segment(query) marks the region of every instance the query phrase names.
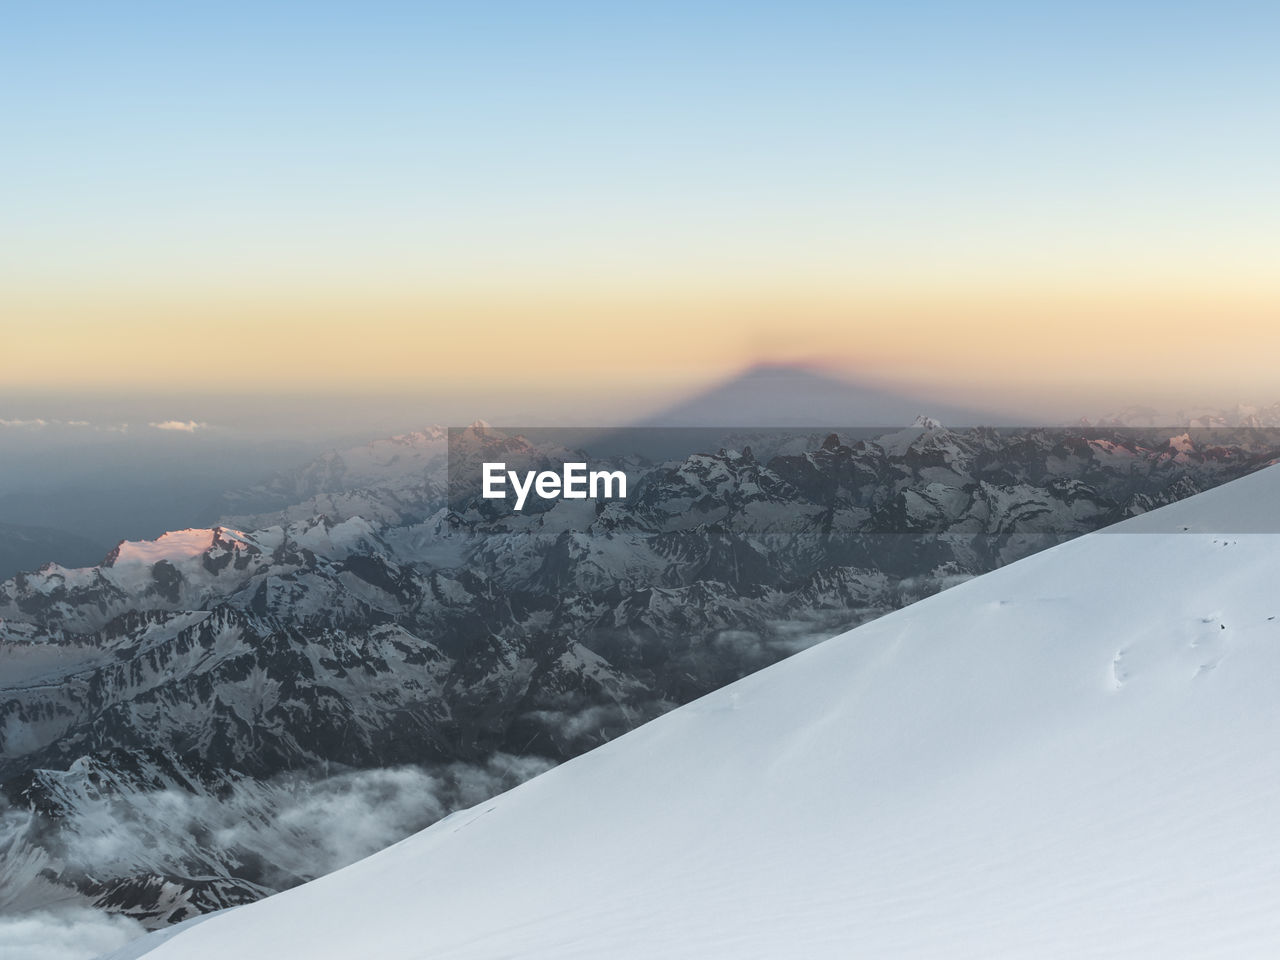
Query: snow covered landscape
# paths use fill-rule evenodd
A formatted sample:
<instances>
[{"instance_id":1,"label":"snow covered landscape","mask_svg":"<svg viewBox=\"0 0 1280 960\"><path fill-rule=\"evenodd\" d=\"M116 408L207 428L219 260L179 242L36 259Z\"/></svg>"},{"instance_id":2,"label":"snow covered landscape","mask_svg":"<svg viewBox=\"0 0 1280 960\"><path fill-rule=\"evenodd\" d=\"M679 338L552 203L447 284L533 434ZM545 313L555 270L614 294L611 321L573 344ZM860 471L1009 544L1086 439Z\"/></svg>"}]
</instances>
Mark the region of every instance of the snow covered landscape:
<instances>
[{"instance_id":1,"label":"snow covered landscape","mask_svg":"<svg viewBox=\"0 0 1280 960\"><path fill-rule=\"evenodd\" d=\"M38 960L83 960L134 936L256 900L325 875L799 650L1031 553L1176 501L1265 467L1280 458L1276 432L1256 429L1057 428L957 429L924 417L908 429L838 433L731 429L724 439L676 433L708 450L659 461L619 455L638 481L633 496L594 508L558 501L528 516L488 511L466 484L459 496L445 474L496 457L551 463L573 455L555 430L522 435L482 426L447 432L434 428L333 453L224 497L224 524L121 542L94 568L43 567L0 583L0 946L44 944Z\"/></svg>"},{"instance_id":2,"label":"snow covered landscape","mask_svg":"<svg viewBox=\"0 0 1280 960\"><path fill-rule=\"evenodd\" d=\"M0 960L1271 960L1280 956L1280 279L1276 267L1280 4L748 4L116 3L10 4L0 35L6 125L0 253Z\"/></svg>"},{"instance_id":3,"label":"snow covered landscape","mask_svg":"<svg viewBox=\"0 0 1280 960\"><path fill-rule=\"evenodd\" d=\"M399 958L902 957L1262 957L1280 952L1280 757L1273 748L1280 733L1280 603L1274 587L1280 579L1280 468L1270 468L1113 528L1065 543L897 611L719 690L330 876L179 929L171 939L141 940L111 958Z\"/></svg>"}]
</instances>

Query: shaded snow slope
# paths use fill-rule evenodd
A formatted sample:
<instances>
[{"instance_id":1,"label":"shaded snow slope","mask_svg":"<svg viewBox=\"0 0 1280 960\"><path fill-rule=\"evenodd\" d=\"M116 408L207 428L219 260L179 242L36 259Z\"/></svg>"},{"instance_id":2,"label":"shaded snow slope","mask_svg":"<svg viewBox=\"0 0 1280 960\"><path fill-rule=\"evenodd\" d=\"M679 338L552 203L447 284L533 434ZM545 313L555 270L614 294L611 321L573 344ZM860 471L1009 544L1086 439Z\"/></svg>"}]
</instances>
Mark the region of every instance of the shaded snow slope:
<instances>
[{"instance_id":1,"label":"shaded snow slope","mask_svg":"<svg viewBox=\"0 0 1280 960\"><path fill-rule=\"evenodd\" d=\"M1280 512L1280 469L1270 469L1165 509L1193 532L1088 535L947 591L765 669L335 874L191 927L146 954L148 960L305 957L315 960L526 958L951 958L1280 956L1280 630L1280 541L1272 535L1206 532L1198 518L1259 516L1272 523Z\"/></svg>"}]
</instances>

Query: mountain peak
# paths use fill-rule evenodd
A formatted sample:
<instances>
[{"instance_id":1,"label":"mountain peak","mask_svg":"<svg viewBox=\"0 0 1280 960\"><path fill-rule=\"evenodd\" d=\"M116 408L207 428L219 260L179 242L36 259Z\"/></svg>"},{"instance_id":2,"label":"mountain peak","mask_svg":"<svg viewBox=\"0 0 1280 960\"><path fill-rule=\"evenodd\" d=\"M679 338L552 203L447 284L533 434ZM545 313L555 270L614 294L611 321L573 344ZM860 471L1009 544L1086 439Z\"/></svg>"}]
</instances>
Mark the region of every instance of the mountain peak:
<instances>
[{"instance_id":1,"label":"mountain peak","mask_svg":"<svg viewBox=\"0 0 1280 960\"><path fill-rule=\"evenodd\" d=\"M149 565L162 560L184 559L197 556L209 549L216 543L223 528L190 528L163 533L154 540L120 541L101 565L105 567L117 567L129 564Z\"/></svg>"}]
</instances>

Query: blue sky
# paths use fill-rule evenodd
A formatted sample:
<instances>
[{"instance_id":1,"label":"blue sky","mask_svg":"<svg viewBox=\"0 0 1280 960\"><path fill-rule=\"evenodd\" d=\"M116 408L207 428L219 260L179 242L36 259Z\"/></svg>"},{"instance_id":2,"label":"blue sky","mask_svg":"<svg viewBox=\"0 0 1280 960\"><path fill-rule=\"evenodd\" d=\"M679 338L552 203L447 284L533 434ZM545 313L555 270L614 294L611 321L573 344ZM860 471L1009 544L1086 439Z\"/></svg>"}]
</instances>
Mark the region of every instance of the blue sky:
<instances>
[{"instance_id":1,"label":"blue sky","mask_svg":"<svg viewBox=\"0 0 1280 960\"><path fill-rule=\"evenodd\" d=\"M0 157L6 191L0 293L15 310L58 299L58 321L83 335L96 322L126 334L138 300L242 289L301 304L319 288L393 290L411 298L507 290L513 298L586 288L605 300L665 290L710 293L767 287L773 302L818 291L831 302L951 289L1123 287L1131 298L1192 276L1202 289L1275 293L1267 279L1280 212L1271 169L1277 151L1275 46L1280 9L1273 4L757 3L533 4L55 3L10 6L0 39L7 148ZM104 306L98 320L73 295Z\"/></svg>"}]
</instances>

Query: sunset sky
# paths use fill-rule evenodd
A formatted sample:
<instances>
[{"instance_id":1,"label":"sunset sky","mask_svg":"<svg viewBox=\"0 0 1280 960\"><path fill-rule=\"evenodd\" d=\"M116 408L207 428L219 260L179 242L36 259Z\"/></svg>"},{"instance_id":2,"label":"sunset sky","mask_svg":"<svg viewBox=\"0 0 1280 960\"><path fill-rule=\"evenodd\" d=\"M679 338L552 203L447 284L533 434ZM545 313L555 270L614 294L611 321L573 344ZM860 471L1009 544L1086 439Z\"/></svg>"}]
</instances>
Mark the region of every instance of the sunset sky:
<instances>
[{"instance_id":1,"label":"sunset sky","mask_svg":"<svg viewBox=\"0 0 1280 960\"><path fill-rule=\"evenodd\" d=\"M0 40L5 149L0 150L0 395L141 392L359 393L680 391L760 361L816 363L836 372L990 397L1280 401L1280 280L1276 40L1280 8L1270 3L279 3L57 3L8 6Z\"/></svg>"}]
</instances>

